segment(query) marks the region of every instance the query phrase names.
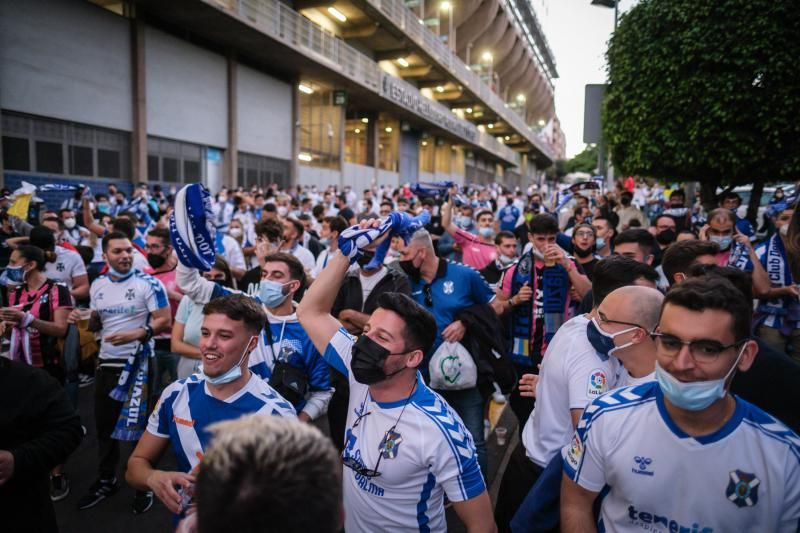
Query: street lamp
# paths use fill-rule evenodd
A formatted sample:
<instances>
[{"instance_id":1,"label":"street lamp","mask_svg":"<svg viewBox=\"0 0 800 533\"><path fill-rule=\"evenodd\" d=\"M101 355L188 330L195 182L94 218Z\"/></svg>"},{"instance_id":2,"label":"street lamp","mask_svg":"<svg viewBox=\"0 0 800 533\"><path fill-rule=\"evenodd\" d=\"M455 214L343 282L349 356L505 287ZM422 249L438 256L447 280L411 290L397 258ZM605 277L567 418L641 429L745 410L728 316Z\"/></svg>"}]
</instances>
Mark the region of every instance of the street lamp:
<instances>
[{"instance_id":1,"label":"street lamp","mask_svg":"<svg viewBox=\"0 0 800 533\"><path fill-rule=\"evenodd\" d=\"M489 84L491 85L492 80L493 76L493 54L489 51L484 51L480 58L489 65L489 72L488 70L489 78Z\"/></svg>"},{"instance_id":2,"label":"street lamp","mask_svg":"<svg viewBox=\"0 0 800 533\"><path fill-rule=\"evenodd\" d=\"M595 5L614 9L614 29L616 32L618 17L618 0L591 0L591 5Z\"/></svg>"},{"instance_id":3,"label":"street lamp","mask_svg":"<svg viewBox=\"0 0 800 533\"><path fill-rule=\"evenodd\" d=\"M451 51L455 52L455 36L453 24L453 5L449 0L444 0L440 5L440 10L448 12L448 44Z\"/></svg>"}]
</instances>

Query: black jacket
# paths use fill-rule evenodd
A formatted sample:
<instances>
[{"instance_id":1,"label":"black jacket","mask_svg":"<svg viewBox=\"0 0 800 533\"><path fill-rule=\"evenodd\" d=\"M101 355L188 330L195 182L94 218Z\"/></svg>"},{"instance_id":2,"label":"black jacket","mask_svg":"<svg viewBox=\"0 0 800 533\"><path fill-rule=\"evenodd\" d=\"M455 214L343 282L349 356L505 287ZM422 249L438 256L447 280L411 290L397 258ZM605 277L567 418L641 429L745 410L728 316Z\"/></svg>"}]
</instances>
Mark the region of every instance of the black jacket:
<instances>
[{"instance_id":1,"label":"black jacket","mask_svg":"<svg viewBox=\"0 0 800 533\"><path fill-rule=\"evenodd\" d=\"M342 310L349 309L371 315L377 307L377 300L380 295L387 292L399 292L410 296L411 290L407 275L403 272L393 267L386 267L388 271L386 275L373 289L364 303L363 296L359 274L360 270L354 270L348 273L340 288L332 310L332 316L337 317Z\"/></svg>"},{"instance_id":2,"label":"black jacket","mask_svg":"<svg viewBox=\"0 0 800 533\"><path fill-rule=\"evenodd\" d=\"M79 417L59 383L44 371L0 357L0 450L10 451L14 458L14 474L0 489L0 530L40 532L57 531L56 517L49 495L49 471L63 462L78 447L82 438L82 431Z\"/></svg>"},{"instance_id":3,"label":"black jacket","mask_svg":"<svg viewBox=\"0 0 800 533\"><path fill-rule=\"evenodd\" d=\"M484 396L490 394L494 389L492 383L497 382L503 393L511 393L517 382L516 373L508 353L507 338L499 318L490 304L480 304L467 308L458 314L457 319L462 321L467 331L460 342L473 357L478 370L478 386Z\"/></svg>"}]
</instances>

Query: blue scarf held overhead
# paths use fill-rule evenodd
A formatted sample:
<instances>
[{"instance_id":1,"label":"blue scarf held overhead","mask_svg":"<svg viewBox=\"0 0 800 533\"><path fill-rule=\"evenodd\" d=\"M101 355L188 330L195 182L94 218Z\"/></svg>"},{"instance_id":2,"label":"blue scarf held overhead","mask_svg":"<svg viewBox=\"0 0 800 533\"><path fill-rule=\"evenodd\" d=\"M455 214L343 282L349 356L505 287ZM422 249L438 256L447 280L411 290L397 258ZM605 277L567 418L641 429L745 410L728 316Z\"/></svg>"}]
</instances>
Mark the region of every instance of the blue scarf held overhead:
<instances>
[{"instance_id":1,"label":"blue scarf held overhead","mask_svg":"<svg viewBox=\"0 0 800 533\"><path fill-rule=\"evenodd\" d=\"M343 231L339 237L338 244L341 253L349 258L351 265L362 255L362 250L384 235L390 233L388 237L375 249L375 254L372 260L363 268L368 271L378 269L382 264L391 244L391 236L400 235L407 244L413 233L422 228L431 220L428 211L423 211L420 215L413 217L405 213L396 212L389 215L378 227L361 229L357 226L353 226Z\"/></svg>"},{"instance_id":2,"label":"blue scarf held overhead","mask_svg":"<svg viewBox=\"0 0 800 533\"><path fill-rule=\"evenodd\" d=\"M151 351L149 342L143 342L138 350L129 356L119 378L118 385L108 394L111 398L124 403L111 437L118 440L135 441L139 439L147 427L147 415L149 380L148 374Z\"/></svg>"},{"instance_id":3,"label":"blue scarf held overhead","mask_svg":"<svg viewBox=\"0 0 800 533\"><path fill-rule=\"evenodd\" d=\"M213 267L216 256L217 233L212 221L213 217L211 209L210 195L208 191L202 184L195 183L182 187L175 196L175 207L169 221L170 236L179 261L186 266L203 271L208 271Z\"/></svg>"}]
</instances>

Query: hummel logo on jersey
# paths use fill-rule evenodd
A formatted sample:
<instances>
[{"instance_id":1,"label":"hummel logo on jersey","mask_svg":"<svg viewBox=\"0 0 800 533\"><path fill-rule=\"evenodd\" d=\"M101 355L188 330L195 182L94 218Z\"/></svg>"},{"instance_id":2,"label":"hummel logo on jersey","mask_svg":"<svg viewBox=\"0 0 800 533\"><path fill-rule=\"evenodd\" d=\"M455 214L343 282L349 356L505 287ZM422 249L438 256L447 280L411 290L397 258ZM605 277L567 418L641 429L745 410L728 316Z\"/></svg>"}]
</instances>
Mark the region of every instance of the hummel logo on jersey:
<instances>
[{"instance_id":1,"label":"hummel logo on jersey","mask_svg":"<svg viewBox=\"0 0 800 533\"><path fill-rule=\"evenodd\" d=\"M652 464L652 459L642 456L634 456L634 461L638 466L638 470L636 467L632 468L632 472L638 474L650 476L654 476L654 472L647 469L650 464Z\"/></svg>"},{"instance_id":2,"label":"hummel logo on jersey","mask_svg":"<svg viewBox=\"0 0 800 533\"><path fill-rule=\"evenodd\" d=\"M758 501L758 488L760 484L760 480L753 474L744 472L740 470L730 471L730 479L726 491L726 495L730 501L734 503L737 507L750 507L755 505Z\"/></svg>"},{"instance_id":3,"label":"hummel logo on jersey","mask_svg":"<svg viewBox=\"0 0 800 533\"><path fill-rule=\"evenodd\" d=\"M135 299L135 293L134 289L129 289L126 291L125 298L130 301Z\"/></svg>"}]
</instances>

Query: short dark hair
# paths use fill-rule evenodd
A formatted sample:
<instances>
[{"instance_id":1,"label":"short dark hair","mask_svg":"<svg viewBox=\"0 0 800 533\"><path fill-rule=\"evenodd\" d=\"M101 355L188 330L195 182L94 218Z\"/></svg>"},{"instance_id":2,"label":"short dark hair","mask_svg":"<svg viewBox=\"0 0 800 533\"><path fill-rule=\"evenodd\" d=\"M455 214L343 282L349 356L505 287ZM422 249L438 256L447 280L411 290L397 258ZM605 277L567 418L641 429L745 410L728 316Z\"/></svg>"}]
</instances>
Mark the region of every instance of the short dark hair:
<instances>
[{"instance_id":1,"label":"short dark hair","mask_svg":"<svg viewBox=\"0 0 800 533\"><path fill-rule=\"evenodd\" d=\"M548 214L537 214L528 222L528 230L530 234L547 234L545 235L557 234L559 230L557 221L554 217Z\"/></svg>"},{"instance_id":2,"label":"short dark hair","mask_svg":"<svg viewBox=\"0 0 800 533\"><path fill-rule=\"evenodd\" d=\"M202 312L206 316L213 314L223 314L230 319L236 321L243 321L246 329L252 335L258 335L266 324L267 316L263 309L255 300L248 296L243 294L230 294L230 295L214 298L204 305Z\"/></svg>"},{"instance_id":3,"label":"short dark hair","mask_svg":"<svg viewBox=\"0 0 800 533\"><path fill-rule=\"evenodd\" d=\"M675 222L675 220L672 216L665 214L661 214L657 216L656 216L654 220L653 221L653 225L656 226L658 225L658 221L663 218L665 218Z\"/></svg>"},{"instance_id":4,"label":"short dark hair","mask_svg":"<svg viewBox=\"0 0 800 533\"><path fill-rule=\"evenodd\" d=\"M155 237L160 239L165 247L171 245L170 233L168 229L164 228L159 228L157 227L150 230L147 234L147 236Z\"/></svg>"},{"instance_id":5,"label":"short dark hair","mask_svg":"<svg viewBox=\"0 0 800 533\"><path fill-rule=\"evenodd\" d=\"M497 245L501 245L503 238L508 239L508 238L516 240L516 236L511 231L504 230L497 233L493 242Z\"/></svg>"},{"instance_id":6,"label":"short dark hair","mask_svg":"<svg viewBox=\"0 0 800 533\"><path fill-rule=\"evenodd\" d=\"M390 292L380 294L377 301L377 307L391 311L400 316L405 322L404 334L405 344L405 349L421 349L423 353L427 353L431 348L436 338L437 326L433 315L406 294Z\"/></svg>"},{"instance_id":7,"label":"short dark hair","mask_svg":"<svg viewBox=\"0 0 800 533\"><path fill-rule=\"evenodd\" d=\"M312 214L315 218L316 217L323 215L325 211L325 207L321 204L316 204L312 209Z\"/></svg>"},{"instance_id":8,"label":"short dark hair","mask_svg":"<svg viewBox=\"0 0 800 533\"><path fill-rule=\"evenodd\" d=\"M115 232L121 232L127 238L131 240L135 237L135 225L128 217L120 216L113 219L112 224Z\"/></svg>"},{"instance_id":9,"label":"short dark hair","mask_svg":"<svg viewBox=\"0 0 800 533\"><path fill-rule=\"evenodd\" d=\"M705 276L717 276L726 279L738 289L744 296L747 301L753 301L752 277L750 273L731 266L720 266L716 264L710 264L696 263L689 268L688 277L694 278Z\"/></svg>"},{"instance_id":10,"label":"short dark hair","mask_svg":"<svg viewBox=\"0 0 800 533\"><path fill-rule=\"evenodd\" d=\"M626 230L617 235L614 240L614 247L621 245L619 244L633 243L637 244L643 251L647 255L652 255L654 250L657 248L657 243L654 236L648 231L644 229L635 228Z\"/></svg>"},{"instance_id":11,"label":"short dark hair","mask_svg":"<svg viewBox=\"0 0 800 533\"><path fill-rule=\"evenodd\" d=\"M674 278L676 273L687 273L692 265L698 257L705 255L716 255L719 251L719 246L714 242L710 241L690 240L673 242L665 251L661 262L664 273L670 286L674 284L675 280Z\"/></svg>"},{"instance_id":12,"label":"short dark hair","mask_svg":"<svg viewBox=\"0 0 800 533\"><path fill-rule=\"evenodd\" d=\"M55 235L51 229L42 225L32 227L29 237L29 244L37 247L46 252L55 250Z\"/></svg>"},{"instance_id":13,"label":"short dark hair","mask_svg":"<svg viewBox=\"0 0 800 533\"><path fill-rule=\"evenodd\" d=\"M584 222L578 224L573 227L573 232L571 238L574 239L575 237L576 232L581 228L586 228L591 230L595 238L596 236L596 230L591 224Z\"/></svg>"},{"instance_id":14,"label":"short dark hair","mask_svg":"<svg viewBox=\"0 0 800 533\"><path fill-rule=\"evenodd\" d=\"M119 231L117 231L115 226L115 231L110 232L105 235L102 240L102 248L103 252L106 252L108 247L111 240L116 240L121 239L130 240L130 237L123 233Z\"/></svg>"},{"instance_id":15,"label":"short dark hair","mask_svg":"<svg viewBox=\"0 0 800 533\"><path fill-rule=\"evenodd\" d=\"M281 224L274 220L266 220L260 222L255 225L255 232L258 237L265 237L269 240L278 240L282 238L283 228Z\"/></svg>"},{"instance_id":16,"label":"short dark hair","mask_svg":"<svg viewBox=\"0 0 800 533\"><path fill-rule=\"evenodd\" d=\"M601 260L595 265L592 280L593 307L597 308L608 294L621 287L633 285L638 279L643 278L654 283L658 281L660 275L650 266L628 257L615 255Z\"/></svg>"},{"instance_id":17,"label":"short dark hair","mask_svg":"<svg viewBox=\"0 0 800 533\"><path fill-rule=\"evenodd\" d=\"M39 247L32 245L22 245L16 248L17 253L27 261L35 263L35 269L39 271L44 271L46 264L45 252Z\"/></svg>"},{"instance_id":18,"label":"short dark hair","mask_svg":"<svg viewBox=\"0 0 800 533\"><path fill-rule=\"evenodd\" d=\"M297 233L297 238L299 239L303 236L305 229L302 223L297 219L293 217L287 217L285 220L291 223L294 227Z\"/></svg>"},{"instance_id":19,"label":"short dark hair","mask_svg":"<svg viewBox=\"0 0 800 533\"><path fill-rule=\"evenodd\" d=\"M475 217L476 220L480 219L481 216L488 215L492 217L494 220L494 216L493 214L490 210L486 209L484 209L477 213Z\"/></svg>"},{"instance_id":20,"label":"short dark hair","mask_svg":"<svg viewBox=\"0 0 800 533\"><path fill-rule=\"evenodd\" d=\"M301 288L305 280L305 271L301 262L294 256L288 253L278 252L266 256L264 260L264 264L271 262L282 262L288 266L290 278L301 282Z\"/></svg>"},{"instance_id":21,"label":"short dark hair","mask_svg":"<svg viewBox=\"0 0 800 533\"><path fill-rule=\"evenodd\" d=\"M80 255L83 262L86 267L92 262L94 255L94 251L92 247L84 245L76 245L75 248L79 255Z\"/></svg>"},{"instance_id":22,"label":"short dark hair","mask_svg":"<svg viewBox=\"0 0 800 533\"><path fill-rule=\"evenodd\" d=\"M74 212L74 210L69 208L60 208L58 212L59 217L64 216L62 215L66 212Z\"/></svg>"},{"instance_id":23,"label":"short dark hair","mask_svg":"<svg viewBox=\"0 0 800 533\"><path fill-rule=\"evenodd\" d=\"M348 223L343 217L336 215L338 216L330 216L323 219L323 222L327 223L331 231L335 231L340 234L346 229L348 228Z\"/></svg>"},{"instance_id":24,"label":"short dark hair","mask_svg":"<svg viewBox=\"0 0 800 533\"><path fill-rule=\"evenodd\" d=\"M130 211L124 211L117 216L129 219L129 220L135 225L139 223L139 217L134 212Z\"/></svg>"},{"instance_id":25,"label":"short dark hair","mask_svg":"<svg viewBox=\"0 0 800 533\"><path fill-rule=\"evenodd\" d=\"M390 207L390 209L394 209L394 206L392 202L384 200L384 201L381 202L379 207L381 207L385 205Z\"/></svg>"},{"instance_id":26,"label":"short dark hair","mask_svg":"<svg viewBox=\"0 0 800 533\"><path fill-rule=\"evenodd\" d=\"M223 283L225 287L233 288L234 284L233 281L233 277L228 263L224 256L217 254L215 257L215 262L213 268L221 271L224 273L225 279Z\"/></svg>"},{"instance_id":27,"label":"short dark hair","mask_svg":"<svg viewBox=\"0 0 800 533\"><path fill-rule=\"evenodd\" d=\"M741 205L742 200L741 196L737 193L733 191L726 191L720 195L719 202L721 203L729 199L734 199L738 201Z\"/></svg>"},{"instance_id":28,"label":"short dark hair","mask_svg":"<svg viewBox=\"0 0 800 533\"><path fill-rule=\"evenodd\" d=\"M722 311L733 316L733 332L736 342L751 338L752 303L726 278L718 275L711 275L688 279L670 289L667 293L662 306L662 312L667 305L675 305L692 311L701 312L709 309Z\"/></svg>"},{"instance_id":29,"label":"short dark hair","mask_svg":"<svg viewBox=\"0 0 800 533\"><path fill-rule=\"evenodd\" d=\"M674 189L670 194L670 201L673 197L678 196L682 197L685 199L686 197L685 192L681 189Z\"/></svg>"}]
</instances>

